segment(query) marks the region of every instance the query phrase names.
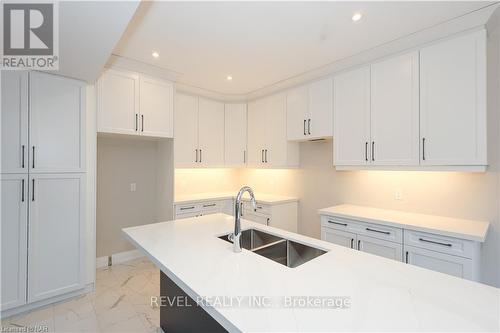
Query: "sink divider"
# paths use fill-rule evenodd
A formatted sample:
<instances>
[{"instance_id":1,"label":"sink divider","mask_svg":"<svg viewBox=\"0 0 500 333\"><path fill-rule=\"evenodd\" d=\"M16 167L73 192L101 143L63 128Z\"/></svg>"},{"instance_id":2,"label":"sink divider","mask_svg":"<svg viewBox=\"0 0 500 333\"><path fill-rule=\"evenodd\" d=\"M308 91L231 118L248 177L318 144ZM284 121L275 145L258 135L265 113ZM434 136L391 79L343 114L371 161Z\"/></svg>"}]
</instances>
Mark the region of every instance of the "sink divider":
<instances>
[{"instance_id":1,"label":"sink divider","mask_svg":"<svg viewBox=\"0 0 500 333\"><path fill-rule=\"evenodd\" d=\"M254 252L268 247L273 246L280 243L288 241L285 239L281 239L274 242L257 247L250 250L252 252Z\"/></svg>"}]
</instances>

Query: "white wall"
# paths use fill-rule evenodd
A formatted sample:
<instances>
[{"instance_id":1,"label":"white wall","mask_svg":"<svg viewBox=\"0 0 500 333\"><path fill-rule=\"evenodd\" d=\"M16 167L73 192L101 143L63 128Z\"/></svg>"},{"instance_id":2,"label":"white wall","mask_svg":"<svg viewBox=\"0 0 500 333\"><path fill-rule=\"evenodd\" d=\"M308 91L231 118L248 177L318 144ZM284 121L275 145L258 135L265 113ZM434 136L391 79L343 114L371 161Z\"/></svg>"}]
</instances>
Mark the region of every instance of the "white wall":
<instances>
[{"instance_id":1,"label":"white wall","mask_svg":"<svg viewBox=\"0 0 500 333\"><path fill-rule=\"evenodd\" d=\"M173 181L172 147L171 140L163 142L155 141L148 141L140 138L120 137L99 137L97 143L97 238L96 253L97 257L107 256L121 252L136 249L123 236L121 229L127 227L154 223L164 219L169 220L172 215L172 197ZM136 191L132 192L130 188L130 183L136 183Z\"/></svg>"}]
</instances>

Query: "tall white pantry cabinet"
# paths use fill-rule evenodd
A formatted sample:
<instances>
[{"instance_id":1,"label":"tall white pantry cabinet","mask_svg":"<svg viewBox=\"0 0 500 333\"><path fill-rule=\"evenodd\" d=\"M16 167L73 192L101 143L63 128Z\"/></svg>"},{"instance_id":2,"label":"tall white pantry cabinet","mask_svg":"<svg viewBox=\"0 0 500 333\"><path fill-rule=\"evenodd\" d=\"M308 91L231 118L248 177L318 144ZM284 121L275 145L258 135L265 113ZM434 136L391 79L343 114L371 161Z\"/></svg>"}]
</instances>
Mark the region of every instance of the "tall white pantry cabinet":
<instances>
[{"instance_id":1,"label":"tall white pantry cabinet","mask_svg":"<svg viewBox=\"0 0 500 333\"><path fill-rule=\"evenodd\" d=\"M1 75L2 84L1 125L1 304L2 312L60 296L84 288L84 249L85 177L85 84L79 81L37 72L13 71L3 71Z\"/></svg>"}]
</instances>

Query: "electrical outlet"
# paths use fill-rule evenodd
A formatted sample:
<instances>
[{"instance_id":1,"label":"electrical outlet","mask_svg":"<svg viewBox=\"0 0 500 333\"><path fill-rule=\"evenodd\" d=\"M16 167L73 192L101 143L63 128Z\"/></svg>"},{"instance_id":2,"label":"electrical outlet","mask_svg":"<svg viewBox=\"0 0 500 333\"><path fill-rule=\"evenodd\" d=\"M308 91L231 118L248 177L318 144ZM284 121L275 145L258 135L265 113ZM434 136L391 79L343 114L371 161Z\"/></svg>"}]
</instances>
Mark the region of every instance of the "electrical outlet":
<instances>
[{"instance_id":1,"label":"electrical outlet","mask_svg":"<svg viewBox=\"0 0 500 333\"><path fill-rule=\"evenodd\" d=\"M394 194L394 199L399 201L403 200L403 194L401 190L396 190Z\"/></svg>"},{"instance_id":2,"label":"electrical outlet","mask_svg":"<svg viewBox=\"0 0 500 333\"><path fill-rule=\"evenodd\" d=\"M131 192L135 192L136 190L136 183L130 183L130 190Z\"/></svg>"}]
</instances>

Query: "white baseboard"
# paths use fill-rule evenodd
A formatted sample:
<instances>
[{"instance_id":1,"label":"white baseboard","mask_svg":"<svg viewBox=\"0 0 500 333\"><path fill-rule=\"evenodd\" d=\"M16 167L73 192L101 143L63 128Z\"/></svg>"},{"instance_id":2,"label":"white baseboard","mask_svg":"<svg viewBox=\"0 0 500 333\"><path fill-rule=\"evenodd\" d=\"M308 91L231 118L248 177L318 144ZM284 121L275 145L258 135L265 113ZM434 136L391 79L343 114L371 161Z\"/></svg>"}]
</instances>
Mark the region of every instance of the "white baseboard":
<instances>
[{"instance_id":1,"label":"white baseboard","mask_svg":"<svg viewBox=\"0 0 500 333\"><path fill-rule=\"evenodd\" d=\"M127 251L118 253L111 255L112 266L113 265L121 263L138 258L145 256L138 250L130 250L132 251ZM108 266L108 257L106 256L104 257L98 257L96 260L96 268L99 268Z\"/></svg>"}]
</instances>

